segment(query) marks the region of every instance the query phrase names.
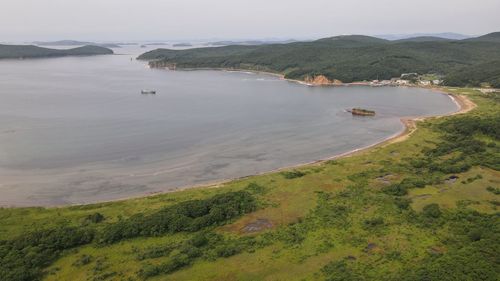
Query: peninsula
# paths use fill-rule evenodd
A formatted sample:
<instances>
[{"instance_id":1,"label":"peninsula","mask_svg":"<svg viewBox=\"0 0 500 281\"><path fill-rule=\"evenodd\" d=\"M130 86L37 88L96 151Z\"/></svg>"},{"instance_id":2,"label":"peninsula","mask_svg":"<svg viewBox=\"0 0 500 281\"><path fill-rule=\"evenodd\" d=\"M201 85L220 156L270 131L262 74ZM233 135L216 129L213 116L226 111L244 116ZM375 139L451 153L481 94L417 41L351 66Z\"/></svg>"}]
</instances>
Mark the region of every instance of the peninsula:
<instances>
[{"instance_id":1,"label":"peninsula","mask_svg":"<svg viewBox=\"0 0 500 281\"><path fill-rule=\"evenodd\" d=\"M294 42L286 44L248 45L235 45L220 47L197 48L184 50L158 49L140 55L138 59L149 61L150 67L167 67L179 69L189 69L204 68L246 70L269 72L283 75L284 78L303 81L319 81L318 84L333 85L341 83L349 83L362 81L387 80L409 73L428 74L442 78L444 85L453 86L478 86L483 85L500 88L500 31L482 36L461 40L446 40L435 37L416 38L392 41L368 36L356 35L331 37L309 42Z\"/></svg>"},{"instance_id":2,"label":"peninsula","mask_svg":"<svg viewBox=\"0 0 500 281\"><path fill-rule=\"evenodd\" d=\"M0 45L0 59L14 59L37 58L59 57L70 56L81 56L102 55L106 55L113 54L113 50L103 47L97 46L93 46L89 45L70 49L55 49L40 47L32 45Z\"/></svg>"},{"instance_id":3,"label":"peninsula","mask_svg":"<svg viewBox=\"0 0 500 281\"><path fill-rule=\"evenodd\" d=\"M35 41L32 43L38 46L83 46L87 45L103 47L108 48L120 48L122 44L127 45L131 43L99 43L83 41L71 40L60 40L58 41Z\"/></svg>"}]
</instances>

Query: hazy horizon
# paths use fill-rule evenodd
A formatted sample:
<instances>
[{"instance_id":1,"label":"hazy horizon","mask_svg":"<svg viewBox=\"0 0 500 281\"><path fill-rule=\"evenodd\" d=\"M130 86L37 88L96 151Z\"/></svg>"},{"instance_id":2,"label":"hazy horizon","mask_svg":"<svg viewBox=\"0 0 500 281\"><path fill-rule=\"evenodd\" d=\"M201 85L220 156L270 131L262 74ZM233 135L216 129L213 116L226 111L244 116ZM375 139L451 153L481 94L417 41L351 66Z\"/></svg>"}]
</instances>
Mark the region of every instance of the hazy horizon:
<instances>
[{"instance_id":1,"label":"hazy horizon","mask_svg":"<svg viewBox=\"0 0 500 281\"><path fill-rule=\"evenodd\" d=\"M272 2L261 0L242 0L238 1L220 0L207 1L195 0L172 1L150 0L139 1L125 0L109 0L105 1L93 0L82 1L70 0L4 0L0 12L0 41L7 42L61 40L66 39L96 41L148 41L161 40L166 41L230 39L234 40L255 39L311 39L346 34L380 35L389 34L436 33L450 32L468 35L480 35L500 30L500 19L496 14L500 9L500 0L483 0L479 6L476 1L455 1L447 0L438 2L423 0L409 8L405 1L381 0L376 2L367 0L337 1L318 0L309 2L289 0L276 0ZM499 26L498 30L491 30L494 26Z\"/></svg>"}]
</instances>

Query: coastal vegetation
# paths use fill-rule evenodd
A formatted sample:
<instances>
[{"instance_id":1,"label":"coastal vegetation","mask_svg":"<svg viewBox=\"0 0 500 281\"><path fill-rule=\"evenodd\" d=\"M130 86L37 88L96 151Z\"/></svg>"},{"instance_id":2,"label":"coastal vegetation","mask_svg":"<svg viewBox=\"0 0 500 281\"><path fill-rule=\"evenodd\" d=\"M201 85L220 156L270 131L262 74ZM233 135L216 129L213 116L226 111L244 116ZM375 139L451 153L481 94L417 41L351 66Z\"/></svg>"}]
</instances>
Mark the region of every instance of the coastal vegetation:
<instances>
[{"instance_id":1,"label":"coastal vegetation","mask_svg":"<svg viewBox=\"0 0 500 281\"><path fill-rule=\"evenodd\" d=\"M395 280L498 280L500 269L498 258L500 247L499 199L500 167L500 93L480 93L469 89L450 88L442 90L471 99L477 106L471 112L417 122L419 128L403 141L392 141L347 157L277 172L245 178L218 185L214 188L198 188L122 201L55 208L0 208L0 280Z\"/></svg>"},{"instance_id":2,"label":"coastal vegetation","mask_svg":"<svg viewBox=\"0 0 500 281\"><path fill-rule=\"evenodd\" d=\"M113 54L113 50L103 47L97 46L93 46L89 45L70 49L53 49L41 47L30 45L0 45L0 59L13 59L36 58L56 57L71 56L79 56L102 55Z\"/></svg>"},{"instance_id":3,"label":"coastal vegetation","mask_svg":"<svg viewBox=\"0 0 500 281\"><path fill-rule=\"evenodd\" d=\"M479 37L463 40L447 40L428 38L420 38L392 41L366 36L355 35L326 38L310 42L294 42L286 44L240 45L182 50L158 49L143 54L137 59L148 60L152 67L189 68L206 68L239 69L269 72L283 74L285 78L306 81L313 80L317 77L325 77L329 81L340 81L346 83L361 81L382 80L398 77L405 73L434 74L445 77L445 83L449 86L478 86L482 83L497 87L500 77L498 73L500 57L500 31Z\"/></svg>"}]
</instances>

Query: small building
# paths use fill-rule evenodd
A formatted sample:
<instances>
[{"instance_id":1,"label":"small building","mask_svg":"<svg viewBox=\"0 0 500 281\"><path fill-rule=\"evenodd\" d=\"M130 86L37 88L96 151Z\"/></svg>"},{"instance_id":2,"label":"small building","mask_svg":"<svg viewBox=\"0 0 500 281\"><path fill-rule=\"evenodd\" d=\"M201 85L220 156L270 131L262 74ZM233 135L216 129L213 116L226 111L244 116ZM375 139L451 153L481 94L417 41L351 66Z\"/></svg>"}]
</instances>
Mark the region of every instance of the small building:
<instances>
[{"instance_id":1,"label":"small building","mask_svg":"<svg viewBox=\"0 0 500 281\"><path fill-rule=\"evenodd\" d=\"M419 84L423 86L429 86L431 85L431 81L426 80L423 80L419 81Z\"/></svg>"}]
</instances>

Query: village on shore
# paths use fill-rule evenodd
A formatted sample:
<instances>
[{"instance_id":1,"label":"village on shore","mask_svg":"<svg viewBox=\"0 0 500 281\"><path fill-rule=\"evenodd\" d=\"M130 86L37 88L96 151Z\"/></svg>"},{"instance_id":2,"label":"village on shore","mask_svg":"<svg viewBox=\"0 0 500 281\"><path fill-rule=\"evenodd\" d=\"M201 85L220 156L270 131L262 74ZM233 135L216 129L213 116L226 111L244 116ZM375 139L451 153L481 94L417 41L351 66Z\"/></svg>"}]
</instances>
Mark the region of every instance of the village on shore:
<instances>
[{"instance_id":1,"label":"village on shore","mask_svg":"<svg viewBox=\"0 0 500 281\"><path fill-rule=\"evenodd\" d=\"M443 81L439 76L430 74L422 75L417 74L419 73L404 73L398 78L393 78L389 80L373 80L369 82L355 82L350 84L368 85L373 87L390 86L416 86L425 87L442 86ZM500 92L500 89L483 87L481 88L473 88L484 93Z\"/></svg>"},{"instance_id":2,"label":"village on shore","mask_svg":"<svg viewBox=\"0 0 500 281\"><path fill-rule=\"evenodd\" d=\"M403 73L399 78L393 78L389 80L374 80L368 83L369 85L374 87L381 86L409 86L413 85L426 86L436 86L441 85L443 81L438 76L434 75L420 75L417 73Z\"/></svg>"}]
</instances>

